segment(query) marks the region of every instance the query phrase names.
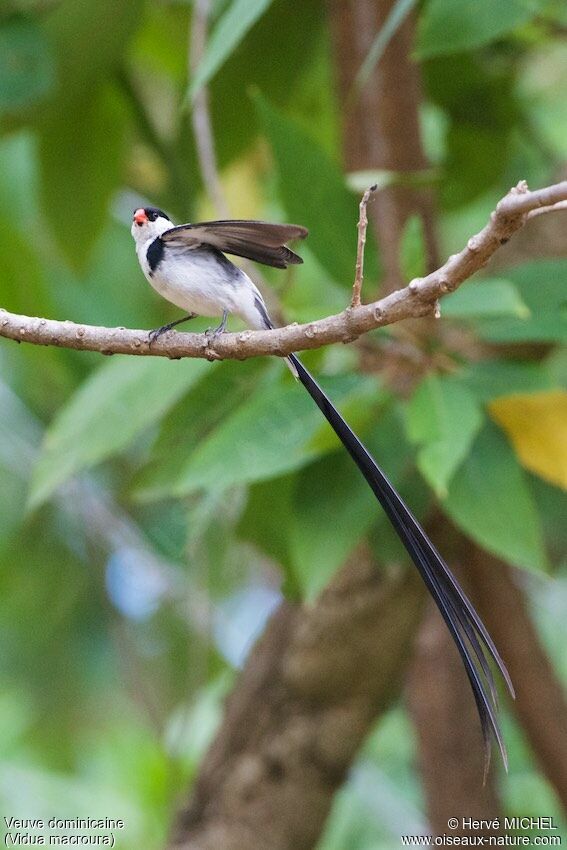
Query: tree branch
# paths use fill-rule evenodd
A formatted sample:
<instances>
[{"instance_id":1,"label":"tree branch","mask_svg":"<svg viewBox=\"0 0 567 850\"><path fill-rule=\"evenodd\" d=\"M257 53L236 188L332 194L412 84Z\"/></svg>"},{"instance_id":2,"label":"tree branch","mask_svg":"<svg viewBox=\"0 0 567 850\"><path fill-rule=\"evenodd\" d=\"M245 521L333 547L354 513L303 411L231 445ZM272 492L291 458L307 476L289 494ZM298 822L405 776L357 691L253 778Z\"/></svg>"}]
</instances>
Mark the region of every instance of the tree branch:
<instances>
[{"instance_id":1,"label":"tree branch","mask_svg":"<svg viewBox=\"0 0 567 850\"><path fill-rule=\"evenodd\" d=\"M14 314L0 308L0 336L17 341L111 354L115 353L162 356L171 358L241 359L263 355L285 356L294 351L318 348L336 342L351 342L366 332L409 318L423 316L434 312L436 301L456 288L487 264L497 249L525 224L531 212L567 200L567 181L530 192L523 180L501 200L483 230L471 237L461 252L450 257L439 269L378 301L345 310L341 313L304 325L293 324L270 331L246 331L224 334L213 341L204 334L172 333L165 335L150 346L147 331L122 328L106 328Z\"/></svg>"},{"instance_id":2,"label":"tree branch","mask_svg":"<svg viewBox=\"0 0 567 850\"><path fill-rule=\"evenodd\" d=\"M353 285L353 293L350 307L355 308L361 306L361 295L364 267L364 254L368 222L367 211L367 207L371 194L376 191L378 185L374 184L365 191L359 205L358 239L357 248L357 255L355 269L355 277Z\"/></svg>"},{"instance_id":3,"label":"tree branch","mask_svg":"<svg viewBox=\"0 0 567 850\"><path fill-rule=\"evenodd\" d=\"M392 20L400 11L400 3L395 0L332 0L331 5L331 22L335 45L335 69L343 129L342 140L347 171L364 171L377 168L403 175L398 184L385 186L377 192L373 205L372 222L379 246L383 275L380 282L381 294L388 294L401 287L405 282L400 260L400 241L406 221L416 213L423 223L425 266L428 273L439 266L435 229L434 196L431 186L418 187L414 178L428 168L429 164L422 144L418 108L421 98L420 64L410 59L415 43L416 14L410 13L392 29ZM376 39L382 40L382 54L362 86L359 81L360 69L375 49Z\"/></svg>"}]
</instances>

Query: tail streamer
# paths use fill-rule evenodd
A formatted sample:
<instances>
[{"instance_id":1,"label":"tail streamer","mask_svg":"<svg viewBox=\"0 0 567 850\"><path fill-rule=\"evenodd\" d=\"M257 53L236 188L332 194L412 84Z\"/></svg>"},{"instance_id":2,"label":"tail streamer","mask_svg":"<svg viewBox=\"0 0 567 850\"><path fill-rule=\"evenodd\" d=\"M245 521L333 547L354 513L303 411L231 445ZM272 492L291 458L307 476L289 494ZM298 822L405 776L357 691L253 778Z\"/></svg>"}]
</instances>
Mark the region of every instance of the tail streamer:
<instances>
[{"instance_id":1,"label":"tail streamer","mask_svg":"<svg viewBox=\"0 0 567 850\"><path fill-rule=\"evenodd\" d=\"M502 675L513 698L514 690L508 671L476 610L447 565L421 526L382 470L296 355L291 354L286 360L289 367L311 396L360 470L392 524L399 538L406 549L434 600L454 640L463 662L474 696L479 715L485 748L485 777L490 763L491 739L493 735L501 754L506 770L508 765L507 754L498 719L498 707L496 690L487 655L493 660Z\"/></svg>"}]
</instances>

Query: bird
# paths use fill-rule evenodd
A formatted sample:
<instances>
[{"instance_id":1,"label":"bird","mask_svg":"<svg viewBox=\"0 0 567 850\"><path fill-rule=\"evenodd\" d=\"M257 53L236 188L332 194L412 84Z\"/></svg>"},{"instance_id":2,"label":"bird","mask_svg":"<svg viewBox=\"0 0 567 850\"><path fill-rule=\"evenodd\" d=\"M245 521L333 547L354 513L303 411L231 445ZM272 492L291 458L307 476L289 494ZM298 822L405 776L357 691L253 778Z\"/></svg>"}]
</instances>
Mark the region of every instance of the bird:
<instances>
[{"instance_id":1,"label":"bird","mask_svg":"<svg viewBox=\"0 0 567 850\"><path fill-rule=\"evenodd\" d=\"M182 317L149 333L149 345L177 325L197 316L221 317L219 325L208 332L214 338L224 332L229 314L237 315L251 329L270 330L274 328L261 292L246 273L227 258L226 253L278 268L302 263L303 259L284 243L308 236L307 229L298 225L249 220L223 220L175 225L161 209L149 206L135 209L131 229L139 263L147 280L160 295L186 312ZM305 388L359 469L391 523L428 589L456 645L473 692L482 731L485 759L485 780L490 762L492 738L496 741L504 766L508 769L508 757L499 721L497 691L489 659L497 666L512 697L514 689L508 670L480 617L456 578L420 524L381 468L295 353L284 358L293 375Z\"/></svg>"}]
</instances>

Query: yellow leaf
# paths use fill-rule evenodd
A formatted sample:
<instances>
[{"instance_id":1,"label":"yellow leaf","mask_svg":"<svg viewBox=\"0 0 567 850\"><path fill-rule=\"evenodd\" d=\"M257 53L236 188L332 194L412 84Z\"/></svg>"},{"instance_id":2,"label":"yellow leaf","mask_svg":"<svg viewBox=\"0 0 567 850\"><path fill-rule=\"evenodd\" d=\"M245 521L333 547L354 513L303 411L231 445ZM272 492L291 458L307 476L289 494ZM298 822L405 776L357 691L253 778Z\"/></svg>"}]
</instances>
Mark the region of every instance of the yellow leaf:
<instances>
[{"instance_id":1,"label":"yellow leaf","mask_svg":"<svg viewBox=\"0 0 567 850\"><path fill-rule=\"evenodd\" d=\"M507 433L523 466L555 485L567 489L567 392L557 390L534 394L516 394L495 399L489 406L489 411L492 417Z\"/></svg>"}]
</instances>

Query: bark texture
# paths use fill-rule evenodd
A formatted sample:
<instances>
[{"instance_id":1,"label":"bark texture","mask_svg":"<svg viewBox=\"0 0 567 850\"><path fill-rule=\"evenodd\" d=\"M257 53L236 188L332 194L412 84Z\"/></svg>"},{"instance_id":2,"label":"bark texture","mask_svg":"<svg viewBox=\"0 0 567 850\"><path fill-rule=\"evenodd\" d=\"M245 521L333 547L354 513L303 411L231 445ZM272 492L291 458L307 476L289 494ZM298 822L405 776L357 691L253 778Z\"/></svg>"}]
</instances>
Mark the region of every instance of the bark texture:
<instances>
[{"instance_id":1,"label":"bark texture","mask_svg":"<svg viewBox=\"0 0 567 850\"><path fill-rule=\"evenodd\" d=\"M191 802L181 813L169 846L171 850L306 850L314 846L323 827L335 793L375 719L397 693L419 619L424 595L422 585L413 573L402 579L384 579L367 552L360 552L341 570L313 607L285 602L272 618L262 638L253 649L233 694L229 698L221 729L200 770Z\"/></svg>"}]
</instances>

